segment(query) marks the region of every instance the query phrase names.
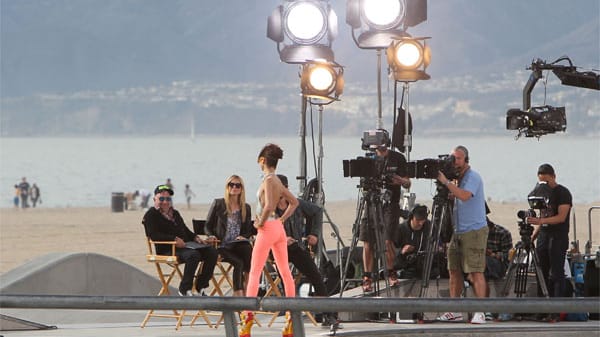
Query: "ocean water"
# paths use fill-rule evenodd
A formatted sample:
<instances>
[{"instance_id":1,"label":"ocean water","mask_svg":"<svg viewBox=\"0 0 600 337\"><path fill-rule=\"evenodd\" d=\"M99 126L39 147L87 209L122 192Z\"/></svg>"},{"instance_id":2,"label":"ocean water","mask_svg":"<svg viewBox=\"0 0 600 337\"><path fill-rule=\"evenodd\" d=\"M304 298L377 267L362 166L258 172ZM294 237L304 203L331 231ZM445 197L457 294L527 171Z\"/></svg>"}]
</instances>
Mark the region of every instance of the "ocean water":
<instances>
[{"instance_id":1,"label":"ocean water","mask_svg":"<svg viewBox=\"0 0 600 337\"><path fill-rule=\"evenodd\" d=\"M23 177L40 187L43 201L42 207L110 207L112 192L126 192L142 189L150 190L170 177L175 185L175 203L184 203L184 185L189 183L196 196L193 203L208 203L224 194L224 180L233 173L243 176L247 187L247 201L253 204L256 200L255 192L262 176L256 161L258 151L268 142L278 143L284 150L284 157L278 167L278 172L288 175L292 192L298 192L298 184L293 180L299 173L300 137L197 136L193 138L0 138L0 207L12 207L13 187ZM484 180L486 197L498 201L525 201L527 195L537 182L536 169L542 163L552 163L557 173L557 181L570 189L576 203L600 201L600 140L596 138L579 138L566 135L550 135L537 139L521 139L516 141L508 133L505 137L449 138L421 138L414 136L410 160L436 158L440 154L447 153L456 145L463 145L469 148L472 168L479 172ZM364 155L359 137L329 137L323 135L323 175L326 200L356 200L358 178L343 178L342 160ZM435 186L430 179L414 179L412 190L420 200L430 200L435 191ZM315 177L314 160L319 154L318 145L307 138L308 177Z\"/></svg>"}]
</instances>

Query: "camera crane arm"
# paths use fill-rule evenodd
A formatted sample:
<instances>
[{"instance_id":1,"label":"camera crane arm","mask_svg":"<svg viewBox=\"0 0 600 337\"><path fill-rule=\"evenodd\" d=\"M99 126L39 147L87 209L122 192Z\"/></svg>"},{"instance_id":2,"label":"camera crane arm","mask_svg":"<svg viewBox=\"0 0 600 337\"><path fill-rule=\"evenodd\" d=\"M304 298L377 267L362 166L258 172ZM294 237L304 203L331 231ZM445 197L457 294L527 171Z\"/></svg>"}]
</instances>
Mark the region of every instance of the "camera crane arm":
<instances>
[{"instance_id":1,"label":"camera crane arm","mask_svg":"<svg viewBox=\"0 0 600 337\"><path fill-rule=\"evenodd\" d=\"M528 80L523 90L523 111L528 111L531 107L531 93L537 82L542 76L542 70L550 70L560 79L562 84L572 86L591 89L600 90L600 74L592 71L584 72L577 71L577 68L572 62L568 56L564 56L551 63L546 63L546 61L539 59L534 60L531 65L527 69L532 71ZM569 65L562 65L556 64L562 61L568 61Z\"/></svg>"}]
</instances>

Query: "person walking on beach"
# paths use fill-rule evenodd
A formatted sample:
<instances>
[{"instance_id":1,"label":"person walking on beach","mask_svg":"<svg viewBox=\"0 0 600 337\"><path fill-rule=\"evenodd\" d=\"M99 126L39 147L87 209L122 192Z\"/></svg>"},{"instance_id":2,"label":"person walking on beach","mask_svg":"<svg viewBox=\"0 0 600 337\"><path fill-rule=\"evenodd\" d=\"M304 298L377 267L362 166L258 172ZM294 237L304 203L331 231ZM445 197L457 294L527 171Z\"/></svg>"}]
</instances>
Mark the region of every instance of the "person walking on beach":
<instances>
[{"instance_id":1,"label":"person walking on beach","mask_svg":"<svg viewBox=\"0 0 600 337\"><path fill-rule=\"evenodd\" d=\"M140 202L140 206L142 209L146 209L148 206L149 201L151 196L151 192L143 188L138 190L139 195L141 200Z\"/></svg>"},{"instance_id":2,"label":"person walking on beach","mask_svg":"<svg viewBox=\"0 0 600 337\"><path fill-rule=\"evenodd\" d=\"M254 226L257 230L256 240L253 248L249 278L246 292L248 297L256 297L258 293L259 279L269 253L272 251L279 272L284 284L285 296L290 297L295 297L295 284L288 265L287 240L283 224L286 220L290 218L298 205L298 201L290 191L284 187L275 172L278 161L283 157L283 150L276 144L266 144L260 152L257 161L263 174L263 180L257 192L258 201ZM241 316L240 337L249 337L254 318L253 311L244 311ZM276 217L275 210L281 197L289 203L288 207L280 217ZM286 316L286 324L283 332L283 336L290 336L292 329L289 312Z\"/></svg>"},{"instance_id":3,"label":"person walking on beach","mask_svg":"<svg viewBox=\"0 0 600 337\"><path fill-rule=\"evenodd\" d=\"M174 187L172 182L171 179L172 178L167 178L165 184L167 186L172 190L174 191Z\"/></svg>"},{"instance_id":4,"label":"person walking on beach","mask_svg":"<svg viewBox=\"0 0 600 337\"><path fill-rule=\"evenodd\" d=\"M176 241L176 254L179 261L185 264L182 278L179 288L179 296L200 296L204 294L203 288L208 287L216 264L218 254L216 249L208 242L189 230L179 212L173 208L172 203L173 190L168 185L158 185L154 191L154 207L150 207L144 216L142 222L149 237L155 241ZM156 249L157 254L171 255L171 245L157 244ZM200 274L196 277L196 294L192 290L196 271L201 260L203 263Z\"/></svg>"},{"instance_id":5,"label":"person walking on beach","mask_svg":"<svg viewBox=\"0 0 600 337\"><path fill-rule=\"evenodd\" d=\"M15 208L19 208L20 194L20 189L17 183L16 185L15 183L14 188L14 192L13 203Z\"/></svg>"},{"instance_id":6,"label":"person walking on beach","mask_svg":"<svg viewBox=\"0 0 600 337\"><path fill-rule=\"evenodd\" d=\"M33 183L31 188L30 191L30 197L33 209L34 208L39 200L41 205L41 197L40 190L36 183Z\"/></svg>"},{"instance_id":7,"label":"person walking on beach","mask_svg":"<svg viewBox=\"0 0 600 337\"><path fill-rule=\"evenodd\" d=\"M29 202L28 204L30 186L26 179L26 177L23 177L21 182L18 186L20 190L20 196L21 208L28 208L29 206Z\"/></svg>"},{"instance_id":8,"label":"person walking on beach","mask_svg":"<svg viewBox=\"0 0 600 337\"><path fill-rule=\"evenodd\" d=\"M186 184L185 187L184 193L186 198L187 208L190 209L191 209L191 199L192 197L196 197L195 193L192 191L189 184Z\"/></svg>"},{"instance_id":9,"label":"person walking on beach","mask_svg":"<svg viewBox=\"0 0 600 337\"><path fill-rule=\"evenodd\" d=\"M458 183L454 184L442 172L438 172L438 181L445 185L454 197L454 206L452 214L452 221L454 225L454 233L448 247L449 292L452 298L460 297L463 290L463 273L469 274L468 278L472 282L475 294L479 298L486 298L487 283L484 276L488 231L483 182L481 176L469 166L469 156L467 148L459 145L451 152L455 159L454 166L458 175ZM441 321L457 321L462 320L462 314L448 312L436 318ZM483 312L475 312L471 320L472 324L485 324L485 316Z\"/></svg>"},{"instance_id":10,"label":"person walking on beach","mask_svg":"<svg viewBox=\"0 0 600 337\"><path fill-rule=\"evenodd\" d=\"M254 233L252 225L251 206L245 202L245 188L244 183L241 177L237 175L233 175L226 179L224 198L218 198L213 201L208 212L205 229L209 241L213 241L218 240L218 251L224 261L230 263L233 267L233 296L244 296L245 275L249 274L251 260L252 248L249 239Z\"/></svg>"}]
</instances>

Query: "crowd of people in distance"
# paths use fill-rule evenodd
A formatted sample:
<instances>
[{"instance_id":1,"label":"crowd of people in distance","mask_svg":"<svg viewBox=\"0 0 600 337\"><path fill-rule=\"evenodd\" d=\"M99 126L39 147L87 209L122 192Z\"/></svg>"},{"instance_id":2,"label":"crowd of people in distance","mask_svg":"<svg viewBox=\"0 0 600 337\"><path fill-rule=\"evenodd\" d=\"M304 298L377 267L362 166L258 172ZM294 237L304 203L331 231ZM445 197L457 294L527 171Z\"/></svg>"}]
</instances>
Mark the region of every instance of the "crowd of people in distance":
<instances>
[{"instance_id":1,"label":"crowd of people in distance","mask_svg":"<svg viewBox=\"0 0 600 337\"><path fill-rule=\"evenodd\" d=\"M148 237L156 241L176 241L176 254L185 267L179 289L180 296L201 296L205 294L218 257L232 265L233 295L255 297L259 295L259 279L268 258L272 256L282 281L285 296L294 297L297 289L289 267L291 262L313 286L313 296L329 296L324 279L310 252L322 238L323 209L318 205L297 198L289 191L287 177L276 173L277 162L284 156L281 147L268 143L259 153L257 163L264 176L257 193L258 200L253 218L252 208L246 201L246 186L242 177L234 174L225 179L223 196L214 199L207 214L203 233L195 233L187 227L179 211L173 208L174 189L170 180L154 189L153 204L142 217ZM469 166L469 153L465 146L457 146L452 152L457 179L448 179L444 173L438 172L437 182L449 190L450 212L453 234L448 243L440 243L434 254L433 265L428 274L431 278L449 277L450 297L461 297L465 284L470 284L476 297L490 297L489 281L503 279L508 269L513 242L510 231L490 220L481 176ZM384 143L373 149L377 156L383 158L389 169L384 188L391 197L382 202L383 226L372 226L367 218L361 219L358 237L363 243L363 262L362 289L365 295L373 293L374 282L380 279L381 270L377 271L375 251L376 237L383 233L385 247L383 276L391 287L401 284L399 279L420 279L423 274L423 259L428 253L425 245L431 232L430 211L426 205L416 205L405 214L400 208L401 188L410 188L411 180L399 169L406 161L403 155ZM552 296L562 296L564 287L564 263L568 240L569 214L572 203L568 189L556 183L554 170L548 163L538 169L538 180L547 184L553 190L548 199L549 211L538 217L527 218L528 223L537 226L532 239L537 239L539 262ZM242 311L239 336L249 336L254 319L254 312ZM337 313L323 312L322 318L323 325L339 327ZM491 313L478 312L473 314L470 323L481 324L493 318ZM443 321L463 320L462 313L446 312L436 319ZM187 184L185 194L188 208L194 194ZM286 317L286 329L292 329L289 313ZM199 263L204 262L201 271L196 275ZM157 251L166 250L165 246L157 245ZM561 245L548 245L550 241Z\"/></svg>"},{"instance_id":2,"label":"crowd of people in distance","mask_svg":"<svg viewBox=\"0 0 600 337\"><path fill-rule=\"evenodd\" d=\"M14 185L14 189L13 204L15 209L20 207L24 209L31 207L35 208L37 205L42 203L41 194L40 189L36 183L30 185L26 178L27 177L22 177L21 182Z\"/></svg>"}]
</instances>

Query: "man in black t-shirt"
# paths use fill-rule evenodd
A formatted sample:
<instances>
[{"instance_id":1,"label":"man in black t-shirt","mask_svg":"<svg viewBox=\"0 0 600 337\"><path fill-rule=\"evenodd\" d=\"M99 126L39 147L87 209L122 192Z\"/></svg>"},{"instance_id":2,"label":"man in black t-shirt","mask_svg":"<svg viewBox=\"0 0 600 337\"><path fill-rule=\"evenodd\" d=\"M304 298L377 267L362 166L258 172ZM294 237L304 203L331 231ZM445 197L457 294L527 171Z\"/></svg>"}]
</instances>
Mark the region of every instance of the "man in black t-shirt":
<instances>
[{"instance_id":1,"label":"man in black t-shirt","mask_svg":"<svg viewBox=\"0 0 600 337\"><path fill-rule=\"evenodd\" d=\"M411 182L409 178L401 175L405 169L406 161L404 155L388 148L388 144L383 144L375 147L376 155L384 160L384 166L383 173L386 177L385 188L390 197L388 202L384 202L382 209L383 215L384 228L382 232L385 237L385 257L388 270L389 284L392 286L399 284L396 272L393 268L395 255L394 248L389 236L391 231L399 226L399 220L401 213L400 203L401 197L401 187L410 188ZM364 266L363 281L363 291L369 293L373 291L373 272L375 235L376 224L368 224L367 219L362 219L359 231L359 240L363 242L363 262ZM383 246L378 248L383 250Z\"/></svg>"},{"instance_id":2,"label":"man in black t-shirt","mask_svg":"<svg viewBox=\"0 0 600 337\"><path fill-rule=\"evenodd\" d=\"M526 222L536 226L533 234L532 239L537 239L537 244L536 251L539 259L539 263L551 297L562 297L565 289L565 276L564 265L567 251L569 244L569 229L570 211L572 207L572 196L569 190L556 182L556 176L553 167L549 164L542 164L538 170L537 174L539 182L545 182L551 190L548 202L548 210L539 217L527 217Z\"/></svg>"},{"instance_id":3,"label":"man in black t-shirt","mask_svg":"<svg viewBox=\"0 0 600 337\"><path fill-rule=\"evenodd\" d=\"M407 279L422 278L424 263L424 259L427 253L427 247L431 224L428 219L428 210L427 206L417 204L409 214L408 219L399 226L396 230L391 230L390 238L395 246L399 250L397 256L395 263L395 267L402 271L402 278ZM435 262L429 277L437 277L439 272L436 260Z\"/></svg>"}]
</instances>

